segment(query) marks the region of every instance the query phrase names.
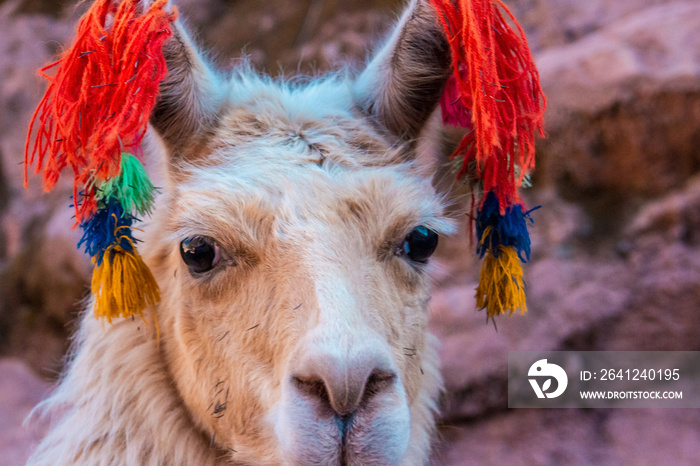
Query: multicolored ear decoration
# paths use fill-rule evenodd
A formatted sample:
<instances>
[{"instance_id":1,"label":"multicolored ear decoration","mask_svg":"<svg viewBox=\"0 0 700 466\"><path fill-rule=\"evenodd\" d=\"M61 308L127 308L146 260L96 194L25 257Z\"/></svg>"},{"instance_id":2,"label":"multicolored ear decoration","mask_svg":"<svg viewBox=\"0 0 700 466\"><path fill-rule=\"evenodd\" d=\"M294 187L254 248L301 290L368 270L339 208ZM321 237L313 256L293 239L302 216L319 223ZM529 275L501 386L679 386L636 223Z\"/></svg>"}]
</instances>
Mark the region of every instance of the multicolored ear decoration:
<instances>
[{"instance_id":1,"label":"multicolored ear decoration","mask_svg":"<svg viewBox=\"0 0 700 466\"><path fill-rule=\"evenodd\" d=\"M518 188L534 166L534 133L544 136L542 128L546 102L539 83L539 77L523 31L512 14L501 0L430 0L437 11L451 48L453 63L453 73L446 86L441 102L444 123L471 129L451 157L461 160L457 178L467 176L475 191L483 193L476 210L477 251L484 260L476 293L477 305L487 310L488 317L518 310L527 311L521 263L530 259L530 241L527 229L529 214L521 204Z\"/></svg>"},{"instance_id":2,"label":"multicolored ear decoration","mask_svg":"<svg viewBox=\"0 0 700 466\"><path fill-rule=\"evenodd\" d=\"M32 118L25 147L25 188L27 184L28 167L36 161L36 173L42 172L46 192L55 186L63 169L70 168L74 174L73 197L76 219L84 233L79 243L92 256L95 266L91 291L96 295L94 315L108 319L130 316L159 301L159 290L156 281L136 250L132 223L150 212L155 190L137 156L156 100L159 86L167 71L162 49L165 42L172 34L171 24L177 17L177 10L165 11L168 0L155 0L144 12L139 0L97 0L80 20L75 43L58 61L43 68L40 73L49 80L49 86ZM55 76L48 76L46 71L56 68Z\"/></svg>"}]
</instances>

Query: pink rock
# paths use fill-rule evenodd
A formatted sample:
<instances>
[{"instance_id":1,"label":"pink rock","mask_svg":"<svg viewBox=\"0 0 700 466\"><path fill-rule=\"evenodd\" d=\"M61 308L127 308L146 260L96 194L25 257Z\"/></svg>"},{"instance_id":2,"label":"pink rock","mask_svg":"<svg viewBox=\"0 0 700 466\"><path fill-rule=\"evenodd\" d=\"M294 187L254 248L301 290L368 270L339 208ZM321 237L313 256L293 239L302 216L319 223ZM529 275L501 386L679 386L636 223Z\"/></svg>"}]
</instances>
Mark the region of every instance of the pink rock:
<instances>
[{"instance_id":1,"label":"pink rock","mask_svg":"<svg viewBox=\"0 0 700 466\"><path fill-rule=\"evenodd\" d=\"M31 373L25 364L17 359L0 359L0 466L19 466L25 464L28 457L33 447L47 431L47 426L42 422L30 422L28 426L22 424L31 410L48 392L50 385Z\"/></svg>"}]
</instances>

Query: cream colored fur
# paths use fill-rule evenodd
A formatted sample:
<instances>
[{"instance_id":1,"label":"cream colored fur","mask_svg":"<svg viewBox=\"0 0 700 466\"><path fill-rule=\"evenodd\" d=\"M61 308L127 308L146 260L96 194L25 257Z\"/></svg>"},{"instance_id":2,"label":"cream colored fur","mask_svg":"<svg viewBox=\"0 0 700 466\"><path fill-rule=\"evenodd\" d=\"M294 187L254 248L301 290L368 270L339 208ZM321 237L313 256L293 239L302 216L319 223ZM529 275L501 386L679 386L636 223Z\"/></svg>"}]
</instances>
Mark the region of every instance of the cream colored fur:
<instances>
[{"instance_id":1,"label":"cream colored fur","mask_svg":"<svg viewBox=\"0 0 700 466\"><path fill-rule=\"evenodd\" d=\"M153 157L162 152L166 183L139 247L162 289L163 301L141 319L116 320L112 325L94 320L88 302L76 337L70 362L54 394L41 407L54 416L54 426L30 460L33 465L426 464L429 460L437 398L441 387L435 339L427 333L430 264L415 263L395 251L414 227L422 225L444 234L453 231L425 168L416 159L415 140L436 103L435 90L426 93L425 110L404 124L401 115L390 116L402 98L396 84L406 72L385 63L387 53L404 54L402 43L421 31L410 20L436 23L422 3L412 3L400 23L384 49L358 81L349 73L316 80L307 86L293 86L259 76L244 67L225 78L211 71L179 25L168 50L170 76L162 88L163 97L152 122L164 142L153 133L145 148ZM305 396L291 382L320 351L351 363L369 358L394 376L380 383L355 412L352 428L340 449L333 419L324 417L324 402ZM191 274L179 255L180 241L199 234L216 239L223 259L215 269L202 275ZM433 79L440 90L445 74L440 68ZM387 72L399 80L387 85ZM381 97L371 94L384 85Z\"/></svg>"}]
</instances>

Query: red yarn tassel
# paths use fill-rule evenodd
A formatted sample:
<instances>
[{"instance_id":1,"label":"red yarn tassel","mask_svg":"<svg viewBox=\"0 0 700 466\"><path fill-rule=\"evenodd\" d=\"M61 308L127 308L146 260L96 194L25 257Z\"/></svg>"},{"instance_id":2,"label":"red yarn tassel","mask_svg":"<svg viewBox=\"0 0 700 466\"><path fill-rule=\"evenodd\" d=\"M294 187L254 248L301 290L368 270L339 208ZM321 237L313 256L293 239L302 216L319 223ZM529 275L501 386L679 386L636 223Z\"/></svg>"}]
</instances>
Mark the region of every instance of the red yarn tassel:
<instances>
[{"instance_id":1,"label":"red yarn tassel","mask_svg":"<svg viewBox=\"0 0 700 466\"><path fill-rule=\"evenodd\" d=\"M75 43L58 61L43 68L40 73L50 81L47 91L33 115L25 146L25 187L27 183L27 167L37 161L36 174L43 170L43 184L46 191L54 187L62 170L69 166L75 175L73 191L77 223L93 214L96 208L94 197L94 183L96 179L105 180L118 174L120 169L120 155L126 147L132 151L141 141L146 131L149 117L155 104L159 85L167 72L162 50L164 42L172 33L169 25L177 18L177 10L165 11L168 0L155 0L144 14L139 14L139 0L123 0L117 6L113 0L97 0L80 21ZM54 78L45 72L58 66ZM111 24L107 30L106 22L111 12ZM33 138L33 129L35 125L39 128Z\"/></svg>"},{"instance_id":2,"label":"red yarn tassel","mask_svg":"<svg viewBox=\"0 0 700 466\"><path fill-rule=\"evenodd\" d=\"M536 132L543 136L542 124L546 101L539 84L539 76L535 66L523 31L510 11L501 0L431 0L438 13L451 47L453 62L453 74L447 84L441 103L444 123L474 128L463 140L452 157L464 157L458 177L465 176L472 161L476 161L476 176L483 181L483 193L493 191L498 197L501 213L505 212L505 206L519 202L517 189L523 178L534 166L534 138ZM502 10L517 30L512 29L501 14Z\"/></svg>"}]
</instances>

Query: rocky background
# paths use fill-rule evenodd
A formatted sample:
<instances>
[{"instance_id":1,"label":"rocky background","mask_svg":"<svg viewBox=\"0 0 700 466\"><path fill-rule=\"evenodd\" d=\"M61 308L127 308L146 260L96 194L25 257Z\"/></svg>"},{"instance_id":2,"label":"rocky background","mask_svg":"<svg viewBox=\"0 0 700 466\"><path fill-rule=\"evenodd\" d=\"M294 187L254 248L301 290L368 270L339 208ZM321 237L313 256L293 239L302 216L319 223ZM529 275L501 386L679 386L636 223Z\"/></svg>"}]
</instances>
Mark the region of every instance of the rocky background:
<instances>
[{"instance_id":1,"label":"rocky background","mask_svg":"<svg viewBox=\"0 0 700 466\"><path fill-rule=\"evenodd\" d=\"M534 188L525 194L530 205L540 205L533 230L533 260L526 268L529 289L528 315L497 319L498 332L474 308L473 294L479 269L464 233L441 243L433 304L432 328L441 340L446 389L437 464L700 464L700 419L695 410L507 410L506 360L508 350L700 350L700 39L700 1L659 0L509 0L509 4L527 31L548 99L547 139L539 142ZM20 465L45 427L20 428L21 421L57 376L90 271L89 261L76 251L66 186L46 196L34 178L28 191L22 188L23 141L28 120L44 89L35 72L69 41L81 7L50 0L0 0L0 465ZM360 63L400 10L400 2L391 0L293 0L264 2L248 0L178 0L183 15L224 68L231 65L243 48L256 66L273 74L317 73L347 61Z\"/></svg>"}]
</instances>

